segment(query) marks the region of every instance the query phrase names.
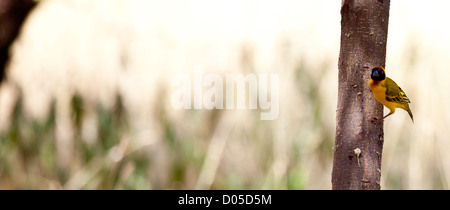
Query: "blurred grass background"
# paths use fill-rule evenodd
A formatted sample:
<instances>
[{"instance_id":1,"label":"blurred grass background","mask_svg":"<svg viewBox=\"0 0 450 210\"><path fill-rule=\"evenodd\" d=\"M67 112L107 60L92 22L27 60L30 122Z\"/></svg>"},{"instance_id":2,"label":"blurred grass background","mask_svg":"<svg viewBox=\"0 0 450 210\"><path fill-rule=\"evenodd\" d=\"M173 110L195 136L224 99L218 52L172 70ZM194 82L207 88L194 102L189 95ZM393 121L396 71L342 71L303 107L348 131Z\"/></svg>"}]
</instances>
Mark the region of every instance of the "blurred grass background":
<instances>
[{"instance_id":1,"label":"blurred grass background","mask_svg":"<svg viewBox=\"0 0 450 210\"><path fill-rule=\"evenodd\" d=\"M286 0L282 1L222 0L163 1L143 0L41 0L30 16L11 50L12 56L8 69L8 79L0 85L0 189L330 189L337 95L337 65L340 36L340 1L323 0L313 1ZM425 5L418 0L410 1L392 1L387 58L387 74L397 82L412 100L412 109L417 122L411 123L406 112L400 111L385 121L385 141L382 168L382 189L450 189L450 155L445 151L450 145L446 132L449 126L450 114L446 109L449 102L448 91L450 39L448 1L431 0ZM259 110L174 110L170 103L173 75L184 73L190 74L199 67L206 73L230 74L235 73L280 73L280 115L276 121L261 121Z\"/></svg>"}]
</instances>

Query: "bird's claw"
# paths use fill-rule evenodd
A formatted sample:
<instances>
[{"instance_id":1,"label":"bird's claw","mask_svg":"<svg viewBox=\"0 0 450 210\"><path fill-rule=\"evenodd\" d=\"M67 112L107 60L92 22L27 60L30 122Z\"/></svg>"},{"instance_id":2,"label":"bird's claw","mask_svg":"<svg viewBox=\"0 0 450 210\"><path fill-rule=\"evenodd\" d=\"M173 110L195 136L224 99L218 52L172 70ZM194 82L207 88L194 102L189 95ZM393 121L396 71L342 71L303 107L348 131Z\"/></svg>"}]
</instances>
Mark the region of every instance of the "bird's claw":
<instances>
[{"instance_id":1,"label":"bird's claw","mask_svg":"<svg viewBox=\"0 0 450 210\"><path fill-rule=\"evenodd\" d=\"M385 120L383 119L379 119L376 117L372 117L374 118L369 119L370 122L376 124L380 124Z\"/></svg>"}]
</instances>

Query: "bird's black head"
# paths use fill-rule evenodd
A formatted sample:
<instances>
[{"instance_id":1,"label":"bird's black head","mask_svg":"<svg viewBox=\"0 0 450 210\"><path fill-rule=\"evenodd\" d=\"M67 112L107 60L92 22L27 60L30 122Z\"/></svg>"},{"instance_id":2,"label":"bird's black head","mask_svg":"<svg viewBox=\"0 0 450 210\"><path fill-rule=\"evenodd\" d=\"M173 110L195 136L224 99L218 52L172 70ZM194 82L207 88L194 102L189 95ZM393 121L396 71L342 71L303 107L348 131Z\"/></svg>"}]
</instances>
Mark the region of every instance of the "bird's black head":
<instances>
[{"instance_id":1,"label":"bird's black head","mask_svg":"<svg viewBox=\"0 0 450 210\"><path fill-rule=\"evenodd\" d=\"M375 81L380 81L385 80L386 77L385 72L383 67L374 67L372 70L371 79Z\"/></svg>"}]
</instances>

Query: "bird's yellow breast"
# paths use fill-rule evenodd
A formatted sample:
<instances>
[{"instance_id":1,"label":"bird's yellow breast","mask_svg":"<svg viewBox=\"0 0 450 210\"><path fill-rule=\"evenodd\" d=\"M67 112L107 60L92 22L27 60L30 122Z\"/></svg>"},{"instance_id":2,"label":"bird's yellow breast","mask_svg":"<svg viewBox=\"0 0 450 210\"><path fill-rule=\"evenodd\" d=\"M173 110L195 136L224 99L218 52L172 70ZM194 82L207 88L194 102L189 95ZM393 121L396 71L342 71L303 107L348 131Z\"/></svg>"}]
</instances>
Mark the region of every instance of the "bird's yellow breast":
<instances>
[{"instance_id":1,"label":"bird's yellow breast","mask_svg":"<svg viewBox=\"0 0 450 210\"><path fill-rule=\"evenodd\" d=\"M386 100L386 89L384 85L385 80L381 81L375 81L371 79L369 82L369 87L372 92L375 99L383 105L385 106L392 111L395 111L396 107L397 107L395 103L390 102Z\"/></svg>"}]
</instances>

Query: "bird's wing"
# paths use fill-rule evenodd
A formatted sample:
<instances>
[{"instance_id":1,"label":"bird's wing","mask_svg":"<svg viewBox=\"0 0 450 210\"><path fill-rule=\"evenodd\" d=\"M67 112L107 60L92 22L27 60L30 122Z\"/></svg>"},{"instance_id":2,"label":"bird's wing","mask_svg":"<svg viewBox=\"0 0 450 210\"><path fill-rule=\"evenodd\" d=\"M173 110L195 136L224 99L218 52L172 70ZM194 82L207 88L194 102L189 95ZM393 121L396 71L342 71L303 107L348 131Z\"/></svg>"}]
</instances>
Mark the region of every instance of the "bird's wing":
<instances>
[{"instance_id":1,"label":"bird's wing","mask_svg":"<svg viewBox=\"0 0 450 210\"><path fill-rule=\"evenodd\" d=\"M385 87L386 85L386 100L391 102L404 103L411 103L410 99L409 99L405 93L392 79L388 78L386 78Z\"/></svg>"}]
</instances>

